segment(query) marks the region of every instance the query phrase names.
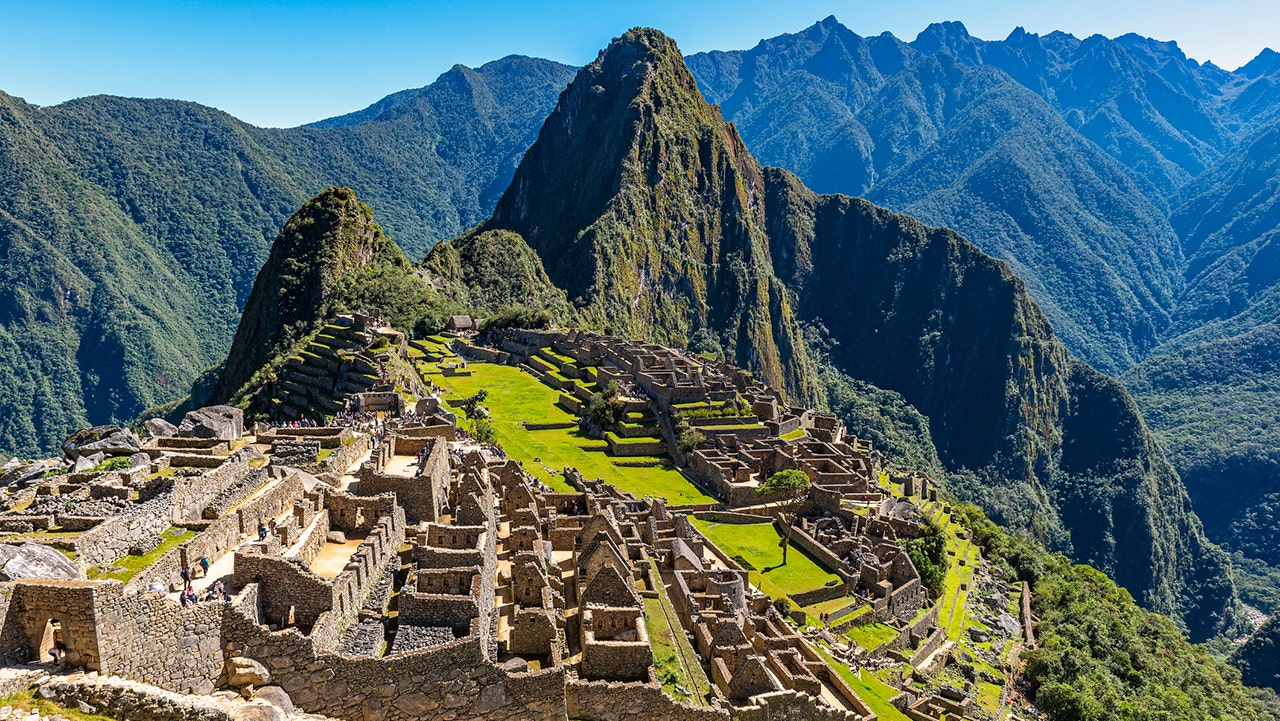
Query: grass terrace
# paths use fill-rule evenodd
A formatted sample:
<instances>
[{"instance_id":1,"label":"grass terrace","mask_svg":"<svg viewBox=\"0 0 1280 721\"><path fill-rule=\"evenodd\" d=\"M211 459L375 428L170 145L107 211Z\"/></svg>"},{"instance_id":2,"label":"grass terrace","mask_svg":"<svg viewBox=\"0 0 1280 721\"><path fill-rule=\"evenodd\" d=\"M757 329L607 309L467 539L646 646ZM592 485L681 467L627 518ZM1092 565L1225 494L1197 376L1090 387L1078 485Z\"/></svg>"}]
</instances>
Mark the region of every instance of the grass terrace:
<instances>
[{"instance_id":1,"label":"grass terrace","mask_svg":"<svg viewBox=\"0 0 1280 721\"><path fill-rule=\"evenodd\" d=\"M419 362L419 368L427 372L431 381L446 391L446 400L470 397L485 388L489 394L484 404L491 411L498 442L510 457L522 463L529 472L558 491L573 491L561 474L565 466L576 468L590 479L598 478L638 497L649 495L663 498L673 505L712 503L716 500L707 495L671 465L668 457L646 456L617 458L607 455L606 441L589 438L577 428L542 430L529 430L520 423L570 423L578 421L575 416L555 405L560 393L519 368L486 363L469 362L470 376L446 376L434 372L434 363ZM615 461L630 464L626 466L615 465Z\"/></svg>"},{"instance_id":2,"label":"grass terrace","mask_svg":"<svg viewBox=\"0 0 1280 721\"><path fill-rule=\"evenodd\" d=\"M900 634L897 629L882 623L874 623L858 626L853 626L844 634L846 638L869 651L874 650L895 639Z\"/></svg>"},{"instance_id":3,"label":"grass terrace","mask_svg":"<svg viewBox=\"0 0 1280 721\"><path fill-rule=\"evenodd\" d=\"M88 575L91 580L116 580L127 583L167 552L187 541L197 534L194 530L172 527L162 534L163 542L156 548L143 555L126 555L113 563L111 567L120 569L109 571L95 567L89 570Z\"/></svg>"},{"instance_id":4,"label":"grass terrace","mask_svg":"<svg viewBox=\"0 0 1280 721\"><path fill-rule=\"evenodd\" d=\"M18 718L36 711L44 718L60 717L65 721L116 721L112 717L85 713L77 709L62 706L51 701L37 697L35 689L27 689L16 694L0 699L0 706L8 707L16 711L8 718Z\"/></svg>"},{"instance_id":5,"label":"grass terrace","mask_svg":"<svg viewBox=\"0 0 1280 721\"><path fill-rule=\"evenodd\" d=\"M890 700L900 693L870 673L855 672L846 665L832 658L826 648L819 644L816 648L825 661L839 675L882 721L909 721L908 717L891 704Z\"/></svg>"},{"instance_id":6,"label":"grass terrace","mask_svg":"<svg viewBox=\"0 0 1280 721\"><path fill-rule=\"evenodd\" d=\"M656 579L658 598L644 598L644 615L655 664L655 671L665 693L676 700L695 705L704 705L711 692L710 683L692 647L679 623L678 618L662 583L656 563L650 559L652 578Z\"/></svg>"},{"instance_id":7,"label":"grass terrace","mask_svg":"<svg viewBox=\"0 0 1280 721\"><path fill-rule=\"evenodd\" d=\"M839 577L822 566L811 556L794 545L789 549L787 565L781 566L781 537L771 522L766 520L756 523L734 524L700 520L695 518L693 522L701 532L727 555L741 560L749 572L749 581L773 598L814 590L823 587L830 581L839 581Z\"/></svg>"}]
</instances>

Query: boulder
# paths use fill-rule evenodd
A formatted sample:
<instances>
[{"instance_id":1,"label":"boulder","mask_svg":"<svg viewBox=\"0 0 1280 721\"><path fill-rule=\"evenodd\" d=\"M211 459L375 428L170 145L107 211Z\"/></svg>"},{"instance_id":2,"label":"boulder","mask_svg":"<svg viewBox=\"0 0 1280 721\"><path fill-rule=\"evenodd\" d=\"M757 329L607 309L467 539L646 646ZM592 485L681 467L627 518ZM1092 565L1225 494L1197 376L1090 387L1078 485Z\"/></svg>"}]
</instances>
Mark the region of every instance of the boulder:
<instances>
[{"instance_id":1,"label":"boulder","mask_svg":"<svg viewBox=\"0 0 1280 721\"><path fill-rule=\"evenodd\" d=\"M330 543L345 544L347 539L344 532L338 531L331 531L327 533L326 541Z\"/></svg>"},{"instance_id":2,"label":"boulder","mask_svg":"<svg viewBox=\"0 0 1280 721\"><path fill-rule=\"evenodd\" d=\"M127 456L141 451L141 443L132 431L117 425L103 425L78 430L65 438L62 449L67 458L74 461L83 456L99 453L109 456Z\"/></svg>"},{"instance_id":3,"label":"boulder","mask_svg":"<svg viewBox=\"0 0 1280 721\"><path fill-rule=\"evenodd\" d=\"M151 438L162 438L173 437L177 435L178 430L177 426L162 418L151 418L142 424Z\"/></svg>"},{"instance_id":4,"label":"boulder","mask_svg":"<svg viewBox=\"0 0 1280 721\"><path fill-rule=\"evenodd\" d=\"M242 686L246 685L263 686L270 683L271 676L265 666L257 661L246 657L235 657L227 660L227 672L229 686Z\"/></svg>"},{"instance_id":5,"label":"boulder","mask_svg":"<svg viewBox=\"0 0 1280 721\"><path fill-rule=\"evenodd\" d=\"M258 688L253 698L266 701L286 713L292 713L295 709L294 705L289 695L279 686L272 686Z\"/></svg>"},{"instance_id":6,"label":"boulder","mask_svg":"<svg viewBox=\"0 0 1280 721\"><path fill-rule=\"evenodd\" d=\"M105 455L100 452L89 455L82 455L76 459L71 471L75 473L81 473L93 468L105 460Z\"/></svg>"},{"instance_id":7,"label":"boulder","mask_svg":"<svg viewBox=\"0 0 1280 721\"><path fill-rule=\"evenodd\" d=\"M1022 635L1022 628L1021 623L1012 616L1006 613L999 616L997 622L1000 629L1008 636L1013 637Z\"/></svg>"},{"instance_id":8,"label":"boulder","mask_svg":"<svg viewBox=\"0 0 1280 721\"><path fill-rule=\"evenodd\" d=\"M515 657L508 660L502 664L503 670L512 673L523 673L528 671L528 662L524 659L519 657Z\"/></svg>"},{"instance_id":9,"label":"boulder","mask_svg":"<svg viewBox=\"0 0 1280 721\"><path fill-rule=\"evenodd\" d=\"M31 542L27 542L20 545L0 545L0 580L8 581L20 578L79 579L81 575L79 568L66 557L51 547Z\"/></svg>"},{"instance_id":10,"label":"boulder","mask_svg":"<svg viewBox=\"0 0 1280 721\"><path fill-rule=\"evenodd\" d=\"M48 472L62 467L45 463L16 463L12 465L6 465L5 469L0 475L0 486L15 485L19 487L24 487L33 481L42 478Z\"/></svg>"},{"instance_id":11,"label":"boulder","mask_svg":"<svg viewBox=\"0 0 1280 721\"><path fill-rule=\"evenodd\" d=\"M239 438L243 432L243 413L240 409L228 406L210 406L187 413L177 430L179 436L184 437L218 439L231 441Z\"/></svg>"},{"instance_id":12,"label":"boulder","mask_svg":"<svg viewBox=\"0 0 1280 721\"><path fill-rule=\"evenodd\" d=\"M284 717L279 708L267 703L242 704L233 711L233 718L237 721L283 721Z\"/></svg>"},{"instance_id":13,"label":"boulder","mask_svg":"<svg viewBox=\"0 0 1280 721\"><path fill-rule=\"evenodd\" d=\"M131 469L149 467L151 463L151 457L146 453L140 452L129 456L130 467Z\"/></svg>"}]
</instances>

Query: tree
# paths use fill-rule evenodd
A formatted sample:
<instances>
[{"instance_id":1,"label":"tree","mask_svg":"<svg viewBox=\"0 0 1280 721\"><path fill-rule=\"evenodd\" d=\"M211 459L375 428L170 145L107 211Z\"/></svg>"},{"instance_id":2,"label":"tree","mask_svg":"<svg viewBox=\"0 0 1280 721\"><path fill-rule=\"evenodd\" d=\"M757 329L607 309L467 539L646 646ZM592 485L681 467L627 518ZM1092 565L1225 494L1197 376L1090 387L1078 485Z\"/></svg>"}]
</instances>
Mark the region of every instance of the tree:
<instances>
[{"instance_id":1,"label":"tree","mask_svg":"<svg viewBox=\"0 0 1280 721\"><path fill-rule=\"evenodd\" d=\"M468 419L487 416L487 413L483 411L481 405L488 395L487 389L480 389L476 394L464 399L460 402L459 407Z\"/></svg>"},{"instance_id":2,"label":"tree","mask_svg":"<svg viewBox=\"0 0 1280 721\"><path fill-rule=\"evenodd\" d=\"M923 533L917 538L903 540L901 544L919 573L922 583L935 599L941 595L949 562L946 553L946 536L940 525L930 518L924 516L922 520Z\"/></svg>"},{"instance_id":3,"label":"tree","mask_svg":"<svg viewBox=\"0 0 1280 721\"><path fill-rule=\"evenodd\" d=\"M626 416L626 402L620 397L620 388L616 381L609 381L603 391L592 394L586 405L583 420L588 431L594 435L603 435L604 431L611 429Z\"/></svg>"},{"instance_id":4,"label":"tree","mask_svg":"<svg viewBox=\"0 0 1280 721\"><path fill-rule=\"evenodd\" d=\"M486 417L481 416L473 419L472 422L471 434L473 439L482 444L497 445L497 439L496 430L492 422Z\"/></svg>"},{"instance_id":5,"label":"tree","mask_svg":"<svg viewBox=\"0 0 1280 721\"><path fill-rule=\"evenodd\" d=\"M809 477L803 471L796 469L789 469L775 473L756 489L757 496L779 503L778 514L782 521L784 536L780 544L782 548L782 565L787 565L787 553L794 523L800 507L811 487Z\"/></svg>"}]
</instances>

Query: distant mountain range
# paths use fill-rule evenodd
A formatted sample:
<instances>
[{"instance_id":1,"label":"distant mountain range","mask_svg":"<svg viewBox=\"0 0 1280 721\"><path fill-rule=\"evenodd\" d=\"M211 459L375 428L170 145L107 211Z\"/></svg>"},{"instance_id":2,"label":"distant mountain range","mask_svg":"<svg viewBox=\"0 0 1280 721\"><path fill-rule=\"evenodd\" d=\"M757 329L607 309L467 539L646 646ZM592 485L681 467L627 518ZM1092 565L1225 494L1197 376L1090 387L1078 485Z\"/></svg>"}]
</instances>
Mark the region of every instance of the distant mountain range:
<instances>
[{"instance_id":1,"label":"distant mountain range","mask_svg":"<svg viewBox=\"0 0 1280 721\"><path fill-rule=\"evenodd\" d=\"M97 96L42 109L0 93L0 318L0 455L54 451L68 430L91 424L133 419L147 406L175 399L187 391L198 374L224 358L253 282L281 225L304 200L329 185L347 184L378 204L381 219L413 257L487 216L573 69L547 60L509 57L475 70L457 66L426 88L402 93L362 113L304 128L281 130L255 128L219 111L190 103Z\"/></svg>"},{"instance_id":2,"label":"distant mountain range","mask_svg":"<svg viewBox=\"0 0 1280 721\"><path fill-rule=\"evenodd\" d=\"M1280 54L1267 50L1235 72L1190 60L1174 44L1132 35L1079 39L1061 32L1040 36L1018 29L1002 42L975 39L958 23L934 24L908 44L888 34L863 39L830 17L798 33L766 40L748 51L698 53L687 60L702 89L737 124L748 147L766 163L789 168L814 189L861 195L930 223L954 228L992 255L1010 263L1070 349L1128 384L1180 472L1212 538L1274 564L1280 559L1280 472L1277 376L1280 258L1273 250L1280 226Z\"/></svg>"},{"instance_id":3,"label":"distant mountain range","mask_svg":"<svg viewBox=\"0 0 1280 721\"><path fill-rule=\"evenodd\" d=\"M830 370L852 382L874 382L915 406L905 426L927 424L940 459L994 509L1047 535L1103 522L1100 537L1077 540L1078 552L1104 566L1119 555L1121 528L1106 520L1127 512L1077 485L1046 481L1022 495L992 492L990 460L1005 431L975 439L992 419L949 415L1005 399L1007 391L955 373L961 349L936 345L947 315L924 317L899 353L929 356L933 370L892 367L854 332L885 312L906 312L905 288L938 295L926 307L939 314L959 297L963 259L832 279L847 251L798 230L805 223L899 224L861 204L809 192L857 194L932 225L951 227L1014 271L1071 352L1128 384L1204 516L1209 537L1275 563L1280 551L1264 532L1280 520L1275 329L1280 261L1271 248L1280 224L1280 54L1268 51L1234 72L1189 60L1175 45L1130 35L1114 39L1016 31L1002 42L973 39L958 22L932 25L909 44L887 34L863 39L830 17L801 32L764 41L750 50L696 54L686 60L697 89L737 126L733 139L654 136L672 165L641 169L660 192L608 206L644 222L619 225L598 212L613 187L586 187L577 177L617 183L588 152L569 167L535 169L554 137L530 158L524 181L514 171L575 73L568 65L512 56L474 70L457 66L425 88L397 93L356 113L289 130L260 129L194 103L95 96L43 109L0 95L0 454L28 454L53 449L66 431L85 424L133 418L147 406L179 398L202 371L223 359L272 237L303 200L331 184L347 185L377 208L379 221L413 259L493 214L483 235L468 235L493 263L518 262L521 282L502 288L503 297L521 297L548 277L559 289L544 297L604 330L658 332L664 341L710 343L806 400L832 399L814 380ZM1047 396L1016 385L1033 403L1024 420L1057 418L1043 429L1048 450L1073 411L1049 406L1073 393L1117 393L1053 349ZM1198 538L1194 516L1165 508L1144 532ZM732 205L759 201L751 186L796 223L781 229ZM680 193L697 197L714 190L722 195L710 215L672 215ZM1178 485L1150 463L1143 481L1164 503L1179 504ZM599 147L631 147L631 125L600 130ZM627 232L681 238L677 247L641 250ZM1047 341L1034 318L1018 312L1028 348ZM1122 486L1123 473L1084 464L1067 476L1105 476ZM514 259L500 256L512 231L533 247ZM1002 457L1002 473L1019 459L1050 458L1026 450ZM1148 601L1169 607L1179 593L1166 586ZM968 385L988 392L965 403L954 392ZM435 264L462 276L473 272L437 255ZM746 151L792 175L739 160ZM929 285L913 275L928 268L945 275ZM667 142L685 143L711 155L694 157ZM582 235L546 235L551 223ZM1062 508L1092 516L1064 519ZM1146 430L1129 429L1140 447Z\"/></svg>"}]
</instances>

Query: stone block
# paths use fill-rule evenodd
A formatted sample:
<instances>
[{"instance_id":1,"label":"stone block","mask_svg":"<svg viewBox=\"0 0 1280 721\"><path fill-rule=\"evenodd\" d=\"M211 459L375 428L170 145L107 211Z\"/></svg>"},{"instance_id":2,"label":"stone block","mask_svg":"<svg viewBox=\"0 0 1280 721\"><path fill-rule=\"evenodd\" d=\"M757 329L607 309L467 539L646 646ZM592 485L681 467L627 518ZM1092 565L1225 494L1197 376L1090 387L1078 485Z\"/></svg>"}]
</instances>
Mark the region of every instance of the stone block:
<instances>
[{"instance_id":1,"label":"stone block","mask_svg":"<svg viewBox=\"0 0 1280 721\"><path fill-rule=\"evenodd\" d=\"M263 686L270 683L271 675L264 665L255 660L245 657L238 657L227 660L226 665L229 685L236 686L252 685L257 686Z\"/></svg>"}]
</instances>

